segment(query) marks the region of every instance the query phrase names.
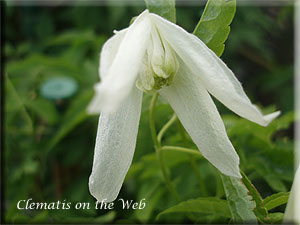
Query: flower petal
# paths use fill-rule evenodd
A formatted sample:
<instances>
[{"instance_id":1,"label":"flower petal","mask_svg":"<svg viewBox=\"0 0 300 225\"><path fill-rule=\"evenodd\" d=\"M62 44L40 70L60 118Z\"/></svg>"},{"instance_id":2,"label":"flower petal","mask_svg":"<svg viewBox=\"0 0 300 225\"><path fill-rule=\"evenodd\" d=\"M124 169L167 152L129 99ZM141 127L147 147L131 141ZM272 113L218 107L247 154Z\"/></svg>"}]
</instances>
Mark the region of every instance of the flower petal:
<instances>
[{"instance_id":1,"label":"flower petal","mask_svg":"<svg viewBox=\"0 0 300 225\"><path fill-rule=\"evenodd\" d=\"M295 174L293 184L290 193L287 205L285 211L283 222L283 224L300 224L300 213L299 215L300 209L300 192L299 194L300 186L300 164L299 164Z\"/></svg>"},{"instance_id":2,"label":"flower petal","mask_svg":"<svg viewBox=\"0 0 300 225\"><path fill-rule=\"evenodd\" d=\"M104 67L105 65L104 71L100 71L100 73L108 74L103 76L103 81L95 86L96 94L88 110L93 112L98 111L111 112L115 111L120 104L128 95L132 89L139 72L141 65L150 38L151 24L149 18L149 13L146 9L142 14L139 15L133 23L127 30L114 57L110 57L114 54L103 52L103 56L108 55L110 59L113 59L109 70L105 70L109 65L109 59L105 62ZM106 47L103 51L111 51L111 48Z\"/></svg>"},{"instance_id":3,"label":"flower petal","mask_svg":"<svg viewBox=\"0 0 300 225\"><path fill-rule=\"evenodd\" d=\"M127 32L128 28L127 28L118 32L112 37L106 41L102 48L100 56L99 71L99 75L102 81L108 74L109 70L118 51L120 45L125 36L126 32ZM101 94L100 94L96 91L95 95L91 101L87 109L88 113L91 114L99 114L101 111L101 103L102 99ZM99 83L95 85L95 89L97 89L97 86L101 84L102 83Z\"/></svg>"},{"instance_id":4,"label":"flower petal","mask_svg":"<svg viewBox=\"0 0 300 225\"><path fill-rule=\"evenodd\" d=\"M178 116L178 117L204 157L210 161L213 165L226 175L237 177L241 177L239 170L239 158L226 133L224 125L215 105L207 91L202 84L198 77L194 76L188 68L180 59L180 68L171 86L161 89L160 93L170 104Z\"/></svg>"},{"instance_id":5,"label":"flower petal","mask_svg":"<svg viewBox=\"0 0 300 225\"><path fill-rule=\"evenodd\" d=\"M280 112L275 112L271 114L264 116L257 107L253 105L245 93L241 85L232 72L215 53L208 48L201 40L194 35L187 32L180 27L156 15L151 13L151 18L157 26L160 33L169 43L190 69L193 74L201 79L206 89L220 101L238 115L266 127L270 122L280 114Z\"/></svg>"},{"instance_id":6,"label":"flower petal","mask_svg":"<svg viewBox=\"0 0 300 225\"><path fill-rule=\"evenodd\" d=\"M115 113L101 113L98 127L92 172L89 179L89 188L92 195L99 201L103 200L107 202L114 201L119 192L132 160L136 144L136 140L141 110L142 96L142 92L135 87L134 87L128 97L123 101L118 109Z\"/></svg>"},{"instance_id":7,"label":"flower petal","mask_svg":"<svg viewBox=\"0 0 300 225\"><path fill-rule=\"evenodd\" d=\"M105 42L105 43L102 48L100 56L99 71L100 78L103 79L107 76L110 68L116 56L120 46L127 32L128 28L127 28L120 31L117 31L114 36L113 36Z\"/></svg>"}]
</instances>

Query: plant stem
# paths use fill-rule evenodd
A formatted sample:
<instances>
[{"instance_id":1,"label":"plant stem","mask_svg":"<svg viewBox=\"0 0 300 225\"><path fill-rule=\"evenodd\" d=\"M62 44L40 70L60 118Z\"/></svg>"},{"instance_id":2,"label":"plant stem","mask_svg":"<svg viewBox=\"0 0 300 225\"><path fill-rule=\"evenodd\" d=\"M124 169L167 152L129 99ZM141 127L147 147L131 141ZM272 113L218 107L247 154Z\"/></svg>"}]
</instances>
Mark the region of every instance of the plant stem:
<instances>
[{"instance_id":1,"label":"plant stem","mask_svg":"<svg viewBox=\"0 0 300 225\"><path fill-rule=\"evenodd\" d=\"M174 151L181 152L185 153L192 154L202 157L203 157L201 153L197 150L186 148L175 146L165 146L161 147L161 150L166 151Z\"/></svg>"},{"instance_id":2,"label":"plant stem","mask_svg":"<svg viewBox=\"0 0 300 225\"><path fill-rule=\"evenodd\" d=\"M153 97L152 98L150 105L149 115L149 119L150 125L151 133L155 148L156 152L161 147L159 142L158 141L157 136L155 123L154 116L154 111L156 102L158 97L158 93L155 93Z\"/></svg>"},{"instance_id":3,"label":"plant stem","mask_svg":"<svg viewBox=\"0 0 300 225\"><path fill-rule=\"evenodd\" d=\"M176 121L177 117L178 116L174 113L170 120L166 123L160 131L157 137L159 143L161 144L161 140L164 134L169 127Z\"/></svg>"},{"instance_id":4,"label":"plant stem","mask_svg":"<svg viewBox=\"0 0 300 225\"><path fill-rule=\"evenodd\" d=\"M162 150L160 142L158 140L155 124L154 115L154 111L156 102L158 97L158 93L155 93L155 94L152 98L150 106L149 118L150 126L152 137L154 144L159 165L162 171L162 173L168 188L170 191L174 196L178 203L179 202L181 201L181 199L175 188L172 183L168 176L167 169L165 166L163 159Z\"/></svg>"}]
</instances>

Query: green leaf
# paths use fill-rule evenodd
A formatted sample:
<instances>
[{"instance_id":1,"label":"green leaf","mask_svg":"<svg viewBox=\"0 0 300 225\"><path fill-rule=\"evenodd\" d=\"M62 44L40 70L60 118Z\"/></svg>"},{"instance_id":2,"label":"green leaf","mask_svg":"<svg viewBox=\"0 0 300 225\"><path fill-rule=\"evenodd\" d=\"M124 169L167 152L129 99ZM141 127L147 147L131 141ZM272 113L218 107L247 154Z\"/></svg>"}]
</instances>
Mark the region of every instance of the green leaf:
<instances>
[{"instance_id":1,"label":"green leaf","mask_svg":"<svg viewBox=\"0 0 300 225\"><path fill-rule=\"evenodd\" d=\"M60 222L72 224L78 223L78 221L82 221L85 223L89 223L106 224L111 224L112 222L116 217L116 212L114 211L110 211L98 217L85 217L78 215L80 216L72 217L65 217L67 216L57 218L57 221L62 221Z\"/></svg>"},{"instance_id":2,"label":"green leaf","mask_svg":"<svg viewBox=\"0 0 300 225\"><path fill-rule=\"evenodd\" d=\"M227 201L225 200L220 199L212 197L208 197L206 198L199 198L186 201L179 203L179 204L165 210L158 214L157 219L161 216L165 214L172 213L198 213L211 214L215 214L219 216L222 216L226 218L230 218L231 216Z\"/></svg>"},{"instance_id":3,"label":"green leaf","mask_svg":"<svg viewBox=\"0 0 300 225\"><path fill-rule=\"evenodd\" d=\"M143 223L147 223L151 217L156 206L158 204L162 197L165 192L165 189L161 188L161 180L157 179L148 179L148 181L144 182L143 183L140 187L137 197L137 199L150 199L152 200L147 202L147 207L146 207L142 210L135 210L134 215L137 219Z\"/></svg>"},{"instance_id":4,"label":"green leaf","mask_svg":"<svg viewBox=\"0 0 300 225\"><path fill-rule=\"evenodd\" d=\"M59 129L56 133L49 141L47 147L47 152L54 148L61 140L79 124L83 121L88 118L88 116L86 110L87 105L89 102L92 96L93 92L89 91L86 91L85 93L77 97L77 98L66 112L63 118L63 121Z\"/></svg>"},{"instance_id":5,"label":"green leaf","mask_svg":"<svg viewBox=\"0 0 300 225\"><path fill-rule=\"evenodd\" d=\"M221 56L224 50L225 46L225 42L230 32L230 25L234 17L236 9L236 0L208 0L202 16L193 33L203 41L210 49L216 53L216 55Z\"/></svg>"},{"instance_id":6,"label":"green leaf","mask_svg":"<svg viewBox=\"0 0 300 225\"><path fill-rule=\"evenodd\" d=\"M290 111L285 113L275 120L266 127L263 127L257 124L251 122L242 118L238 118L234 116L230 115L226 115L222 116L223 119L225 124L228 129L228 133L229 137L235 135L240 137L241 135L246 136L254 136L258 139L265 142L271 146L273 146L272 139L271 141L273 135L280 130L283 130L288 128L293 121L295 116L293 111ZM270 108L264 108L263 113L266 114L270 113L275 111L276 109L272 107L268 107Z\"/></svg>"},{"instance_id":7,"label":"green leaf","mask_svg":"<svg viewBox=\"0 0 300 225\"><path fill-rule=\"evenodd\" d=\"M286 204L288 201L289 196L289 192L282 192L274 194L270 196L269 196L266 198L264 200L265 207L269 210L270 210L283 204Z\"/></svg>"},{"instance_id":8,"label":"green leaf","mask_svg":"<svg viewBox=\"0 0 300 225\"><path fill-rule=\"evenodd\" d=\"M249 194L252 196L254 201L255 201L256 205L255 209L254 210L255 215L260 218L260 219L264 221L267 219L268 213L267 209L264 207L264 203L262 198L260 194L255 187L244 173L244 172L241 171L242 176L242 180L244 184L247 188L249 190Z\"/></svg>"},{"instance_id":9,"label":"green leaf","mask_svg":"<svg viewBox=\"0 0 300 225\"><path fill-rule=\"evenodd\" d=\"M47 219L49 216L49 211L45 210L44 210L40 212L39 212L36 216L29 221L32 223L44 223L42 222L47 221Z\"/></svg>"},{"instance_id":10,"label":"green leaf","mask_svg":"<svg viewBox=\"0 0 300 225\"><path fill-rule=\"evenodd\" d=\"M264 175L266 174L261 174L263 177L273 190L282 192L286 192L287 190L287 189L284 183L279 179L278 178L275 174L270 174Z\"/></svg>"},{"instance_id":11,"label":"green leaf","mask_svg":"<svg viewBox=\"0 0 300 225\"><path fill-rule=\"evenodd\" d=\"M229 205L230 210L234 223L257 223L257 220L255 215L253 211L256 206L255 202L253 201L251 196L248 195L248 191L241 179L236 178L227 176L221 174L221 176L223 183L227 200Z\"/></svg>"},{"instance_id":12,"label":"green leaf","mask_svg":"<svg viewBox=\"0 0 300 225\"><path fill-rule=\"evenodd\" d=\"M285 213L276 212L278 213L270 213L269 215L270 219L270 223L273 224L281 224L283 220L284 214Z\"/></svg>"},{"instance_id":13,"label":"green leaf","mask_svg":"<svg viewBox=\"0 0 300 225\"><path fill-rule=\"evenodd\" d=\"M29 114L28 113L23 101L15 88L8 75L7 74L5 78L6 80L5 85L6 92L8 96L6 99L5 109L7 114L9 115L7 123L11 122L9 121L14 118L15 114L20 113L21 118L24 122L23 128L26 133L31 134L33 133L33 123L31 118Z\"/></svg>"},{"instance_id":14,"label":"green leaf","mask_svg":"<svg viewBox=\"0 0 300 225\"><path fill-rule=\"evenodd\" d=\"M150 12L157 14L174 23L176 23L176 13L175 4L175 0L145 0L146 5Z\"/></svg>"},{"instance_id":15,"label":"green leaf","mask_svg":"<svg viewBox=\"0 0 300 225\"><path fill-rule=\"evenodd\" d=\"M113 223L111 222L115 219L116 215L116 212L115 211L111 211L94 219L93 222L96 223L102 224L109 223ZM75 220L74 222L76 222Z\"/></svg>"},{"instance_id":16,"label":"green leaf","mask_svg":"<svg viewBox=\"0 0 300 225\"><path fill-rule=\"evenodd\" d=\"M46 121L50 124L54 124L58 121L59 117L59 115L55 107L54 103L42 98L37 98L34 100L27 100L25 103L26 107L31 110L36 114Z\"/></svg>"}]
</instances>

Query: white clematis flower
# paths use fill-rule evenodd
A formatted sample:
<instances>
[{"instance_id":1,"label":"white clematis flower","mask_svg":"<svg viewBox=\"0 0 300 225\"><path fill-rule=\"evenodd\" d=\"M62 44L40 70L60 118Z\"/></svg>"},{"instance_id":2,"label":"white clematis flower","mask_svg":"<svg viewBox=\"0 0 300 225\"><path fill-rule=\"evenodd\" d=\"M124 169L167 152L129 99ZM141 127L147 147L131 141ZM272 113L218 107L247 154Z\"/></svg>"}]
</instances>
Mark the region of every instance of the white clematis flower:
<instances>
[{"instance_id":1,"label":"white clematis flower","mask_svg":"<svg viewBox=\"0 0 300 225\"><path fill-rule=\"evenodd\" d=\"M95 86L96 93L87 110L91 113L101 113L98 128L92 173L89 180L90 193L99 201L103 200L109 202L116 199L132 160L135 148L141 109L143 91L148 92L158 91L161 96L167 100L174 110L181 122L204 157L223 173L228 176L241 177L239 170L239 158L226 133L224 125L215 105L209 94L211 94L238 115L263 126L266 126L281 113L277 112L264 116L250 101L244 92L241 85L232 72L200 39L174 24L157 15L144 10L128 28L118 32L104 44L101 52L99 73L102 81Z\"/></svg>"}]
</instances>

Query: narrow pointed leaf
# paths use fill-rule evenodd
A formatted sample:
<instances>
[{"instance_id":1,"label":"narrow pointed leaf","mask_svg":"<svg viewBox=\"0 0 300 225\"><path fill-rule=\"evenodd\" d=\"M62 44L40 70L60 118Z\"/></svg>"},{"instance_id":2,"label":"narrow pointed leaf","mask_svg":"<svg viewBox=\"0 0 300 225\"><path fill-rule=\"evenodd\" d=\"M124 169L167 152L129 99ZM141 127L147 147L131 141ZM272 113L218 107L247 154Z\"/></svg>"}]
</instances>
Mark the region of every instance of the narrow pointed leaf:
<instances>
[{"instance_id":1,"label":"narrow pointed leaf","mask_svg":"<svg viewBox=\"0 0 300 225\"><path fill-rule=\"evenodd\" d=\"M241 179L236 178L227 176L221 174L221 176L223 183L227 200L228 202L232 217L234 223L248 223L257 224L257 220L255 215L253 211L255 207L255 203L252 199L252 197L248 195L248 191Z\"/></svg>"},{"instance_id":2,"label":"narrow pointed leaf","mask_svg":"<svg viewBox=\"0 0 300 225\"><path fill-rule=\"evenodd\" d=\"M14 118L12 115L16 112L20 112L21 120L25 121L24 122L24 131L28 132L28 134L32 134L33 132L33 123L32 119L29 114L22 99L19 95L17 91L9 77L6 73L5 80L6 78L5 86L5 90L9 98L5 106L6 113L8 114L6 123L10 122L10 118ZM14 106L15 108L11 107ZM12 102L13 104L10 103Z\"/></svg>"},{"instance_id":3,"label":"narrow pointed leaf","mask_svg":"<svg viewBox=\"0 0 300 225\"><path fill-rule=\"evenodd\" d=\"M170 21L174 23L176 23L176 13L175 4L175 0L145 0L146 5L150 12L154 13L161 16Z\"/></svg>"},{"instance_id":4,"label":"narrow pointed leaf","mask_svg":"<svg viewBox=\"0 0 300 225\"><path fill-rule=\"evenodd\" d=\"M266 221L268 216L268 212L265 206L262 198L260 194L255 187L244 173L245 172L241 172L242 176L242 181L249 191L249 193L252 197L256 204L256 206L254 210L255 215L263 221Z\"/></svg>"},{"instance_id":5,"label":"narrow pointed leaf","mask_svg":"<svg viewBox=\"0 0 300 225\"><path fill-rule=\"evenodd\" d=\"M278 212L276 213L270 213L269 215L270 219L270 223L273 224L281 224L283 220L284 214L285 213Z\"/></svg>"},{"instance_id":6,"label":"narrow pointed leaf","mask_svg":"<svg viewBox=\"0 0 300 225\"><path fill-rule=\"evenodd\" d=\"M228 204L226 200L224 200L212 197L207 197L209 198L201 198L193 199L186 201L180 203L170 208L169 208L158 214L157 219L159 219L162 215L170 213L196 213L213 214L224 217L228 218L232 217L231 216Z\"/></svg>"},{"instance_id":7,"label":"narrow pointed leaf","mask_svg":"<svg viewBox=\"0 0 300 225\"><path fill-rule=\"evenodd\" d=\"M88 118L88 114L86 112L86 108L88 103L91 98L93 93L90 90L83 93L74 99L73 102L65 113L62 118L62 121L56 133L49 140L47 145L46 146L46 152L53 150L56 145L60 143L63 139L65 137L78 125Z\"/></svg>"},{"instance_id":8,"label":"narrow pointed leaf","mask_svg":"<svg viewBox=\"0 0 300 225\"><path fill-rule=\"evenodd\" d=\"M288 201L289 196L289 192L281 192L272 195L264 199L264 203L266 208L269 210L270 210L283 204L286 204Z\"/></svg>"},{"instance_id":9,"label":"narrow pointed leaf","mask_svg":"<svg viewBox=\"0 0 300 225\"><path fill-rule=\"evenodd\" d=\"M26 100L24 103L26 107L34 113L42 118L48 123L52 125L53 124L57 123L59 116L57 109L56 109L54 104L47 100L42 98L37 98L33 100Z\"/></svg>"},{"instance_id":10,"label":"narrow pointed leaf","mask_svg":"<svg viewBox=\"0 0 300 225\"><path fill-rule=\"evenodd\" d=\"M236 9L236 0L208 0L204 11L200 20L195 29L193 33L201 39L210 49L216 53L216 55L221 56L224 50L225 46L225 42L230 32L230 25L234 17Z\"/></svg>"}]
</instances>

